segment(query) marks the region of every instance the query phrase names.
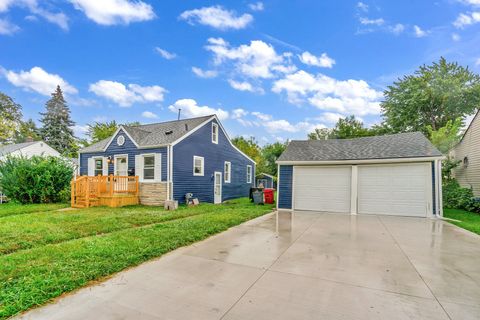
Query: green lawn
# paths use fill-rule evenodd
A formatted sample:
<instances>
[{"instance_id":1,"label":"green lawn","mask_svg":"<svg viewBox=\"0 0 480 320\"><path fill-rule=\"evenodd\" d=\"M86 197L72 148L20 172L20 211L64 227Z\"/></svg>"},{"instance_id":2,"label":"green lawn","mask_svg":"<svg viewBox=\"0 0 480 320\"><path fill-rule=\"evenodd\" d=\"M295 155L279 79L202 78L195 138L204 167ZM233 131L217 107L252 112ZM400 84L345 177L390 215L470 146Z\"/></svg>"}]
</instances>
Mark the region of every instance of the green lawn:
<instances>
[{"instance_id":1,"label":"green lawn","mask_svg":"<svg viewBox=\"0 0 480 320\"><path fill-rule=\"evenodd\" d=\"M480 214L478 214L458 209L448 209L444 208L444 217L452 219L459 220L459 222L455 221L448 221L451 223L480 235Z\"/></svg>"},{"instance_id":2,"label":"green lawn","mask_svg":"<svg viewBox=\"0 0 480 320\"><path fill-rule=\"evenodd\" d=\"M4 254L0 253L0 318L5 318L47 301L64 293L86 285L91 281L99 279L163 254L179 247L187 245L269 212L273 209L273 205L255 206L246 199L237 199L221 205L204 204L191 208L182 207L175 211L165 211L159 208L137 206L114 209L110 208L94 208L71 211L52 211L1 217L2 208L0 208L0 249Z\"/></svg>"},{"instance_id":3,"label":"green lawn","mask_svg":"<svg viewBox=\"0 0 480 320\"><path fill-rule=\"evenodd\" d=\"M36 212L41 212L57 210L63 208L69 207L69 204L35 204L23 205L12 203L4 203L0 205L0 218L2 217L22 214Z\"/></svg>"}]
</instances>

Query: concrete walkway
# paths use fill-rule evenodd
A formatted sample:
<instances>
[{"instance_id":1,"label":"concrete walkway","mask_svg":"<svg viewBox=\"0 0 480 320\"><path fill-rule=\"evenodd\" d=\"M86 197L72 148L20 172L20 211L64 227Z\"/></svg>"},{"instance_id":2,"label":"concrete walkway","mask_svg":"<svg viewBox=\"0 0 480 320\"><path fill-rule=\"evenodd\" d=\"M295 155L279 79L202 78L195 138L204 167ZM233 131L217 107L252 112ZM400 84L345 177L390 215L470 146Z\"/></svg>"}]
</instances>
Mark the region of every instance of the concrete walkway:
<instances>
[{"instance_id":1,"label":"concrete walkway","mask_svg":"<svg viewBox=\"0 0 480 320\"><path fill-rule=\"evenodd\" d=\"M80 290L51 304L22 315L26 319L293 319L463 319L480 319L480 237L442 221L426 219L310 213L280 213L278 221L275 214L268 215L231 229L219 235L119 274L104 283Z\"/></svg>"}]
</instances>

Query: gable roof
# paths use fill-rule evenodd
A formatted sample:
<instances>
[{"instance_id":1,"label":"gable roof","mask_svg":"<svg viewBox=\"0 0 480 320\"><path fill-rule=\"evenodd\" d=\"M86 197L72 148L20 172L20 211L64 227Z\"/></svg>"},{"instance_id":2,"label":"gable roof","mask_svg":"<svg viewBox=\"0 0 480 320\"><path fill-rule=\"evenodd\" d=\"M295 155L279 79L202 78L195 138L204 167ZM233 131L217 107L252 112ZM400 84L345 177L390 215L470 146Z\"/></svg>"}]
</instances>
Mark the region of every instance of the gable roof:
<instances>
[{"instance_id":1,"label":"gable roof","mask_svg":"<svg viewBox=\"0 0 480 320\"><path fill-rule=\"evenodd\" d=\"M114 135L82 149L80 153L97 152L101 152L105 150L120 130L123 129L129 137L140 148L145 148L166 145L170 144L181 138L205 122L215 117L214 115L165 122L134 126L122 126L116 131ZM166 132L172 132L169 134Z\"/></svg>"},{"instance_id":2,"label":"gable roof","mask_svg":"<svg viewBox=\"0 0 480 320\"><path fill-rule=\"evenodd\" d=\"M0 156L5 156L15 151L20 150L24 148L42 141L31 141L33 142L28 142L16 144L12 144L8 145L0 146Z\"/></svg>"},{"instance_id":3,"label":"gable roof","mask_svg":"<svg viewBox=\"0 0 480 320\"><path fill-rule=\"evenodd\" d=\"M436 149L422 133L417 132L407 133L349 139L335 139L325 140L291 141L282 155L278 158L277 162L300 161L319 161L362 160L408 158L435 157L442 157L442 153Z\"/></svg>"},{"instance_id":4,"label":"gable roof","mask_svg":"<svg viewBox=\"0 0 480 320\"><path fill-rule=\"evenodd\" d=\"M256 175L257 178L261 176L266 176L271 178L274 179L274 176L270 175L271 174L263 173L263 172Z\"/></svg>"}]
</instances>

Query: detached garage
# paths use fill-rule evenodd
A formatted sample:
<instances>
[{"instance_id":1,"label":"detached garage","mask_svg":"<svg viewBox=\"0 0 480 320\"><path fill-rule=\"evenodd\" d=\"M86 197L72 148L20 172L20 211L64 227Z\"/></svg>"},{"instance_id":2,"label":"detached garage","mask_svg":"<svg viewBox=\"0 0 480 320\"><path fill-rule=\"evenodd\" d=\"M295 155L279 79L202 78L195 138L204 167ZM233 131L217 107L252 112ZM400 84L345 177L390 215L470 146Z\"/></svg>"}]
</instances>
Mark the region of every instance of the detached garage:
<instances>
[{"instance_id":1,"label":"detached garage","mask_svg":"<svg viewBox=\"0 0 480 320\"><path fill-rule=\"evenodd\" d=\"M310 211L340 213L390 215L421 217L431 217L435 215L442 215L441 194L441 163L442 155L422 134L417 132L354 139L291 141L285 151L278 159L278 209L286 210Z\"/></svg>"}]
</instances>

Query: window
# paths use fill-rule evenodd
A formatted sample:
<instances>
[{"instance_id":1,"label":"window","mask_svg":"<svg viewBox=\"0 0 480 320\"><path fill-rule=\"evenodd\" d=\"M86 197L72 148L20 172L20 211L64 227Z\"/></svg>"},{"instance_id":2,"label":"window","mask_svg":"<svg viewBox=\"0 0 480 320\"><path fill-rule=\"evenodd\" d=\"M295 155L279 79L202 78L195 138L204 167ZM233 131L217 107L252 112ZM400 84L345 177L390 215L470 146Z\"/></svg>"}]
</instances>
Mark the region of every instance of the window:
<instances>
[{"instance_id":1,"label":"window","mask_svg":"<svg viewBox=\"0 0 480 320\"><path fill-rule=\"evenodd\" d=\"M252 167L251 165L247 165L247 183L251 183L252 181Z\"/></svg>"},{"instance_id":2,"label":"window","mask_svg":"<svg viewBox=\"0 0 480 320\"><path fill-rule=\"evenodd\" d=\"M125 141L125 137L122 135L121 135L117 137L117 145L120 146L124 145Z\"/></svg>"},{"instance_id":3,"label":"window","mask_svg":"<svg viewBox=\"0 0 480 320\"><path fill-rule=\"evenodd\" d=\"M212 123L212 143L218 144L218 124L214 123Z\"/></svg>"},{"instance_id":4,"label":"window","mask_svg":"<svg viewBox=\"0 0 480 320\"><path fill-rule=\"evenodd\" d=\"M224 165L224 182L229 183L231 182L231 162L226 161Z\"/></svg>"},{"instance_id":5,"label":"window","mask_svg":"<svg viewBox=\"0 0 480 320\"><path fill-rule=\"evenodd\" d=\"M194 156L193 159L193 175L196 176L204 176L204 158L199 156Z\"/></svg>"},{"instance_id":6,"label":"window","mask_svg":"<svg viewBox=\"0 0 480 320\"><path fill-rule=\"evenodd\" d=\"M463 164L464 168L467 168L469 164L469 160L467 156L465 156L463 160Z\"/></svg>"},{"instance_id":7,"label":"window","mask_svg":"<svg viewBox=\"0 0 480 320\"><path fill-rule=\"evenodd\" d=\"M103 158L95 158L94 161L94 176L102 175L103 173Z\"/></svg>"},{"instance_id":8,"label":"window","mask_svg":"<svg viewBox=\"0 0 480 320\"><path fill-rule=\"evenodd\" d=\"M155 178L155 159L154 155L147 155L143 157L143 180L154 180Z\"/></svg>"}]
</instances>

